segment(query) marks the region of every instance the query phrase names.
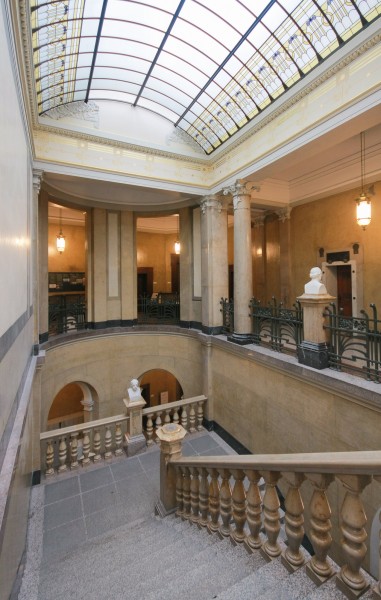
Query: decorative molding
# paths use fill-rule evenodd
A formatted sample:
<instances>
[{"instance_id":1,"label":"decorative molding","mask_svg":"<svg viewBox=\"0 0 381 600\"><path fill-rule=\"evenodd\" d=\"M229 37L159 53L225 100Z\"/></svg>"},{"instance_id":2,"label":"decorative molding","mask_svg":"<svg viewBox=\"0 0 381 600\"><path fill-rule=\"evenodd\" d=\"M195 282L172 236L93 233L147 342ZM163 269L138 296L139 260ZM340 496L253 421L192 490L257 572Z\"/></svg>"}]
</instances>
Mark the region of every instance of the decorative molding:
<instances>
[{"instance_id":1,"label":"decorative molding","mask_svg":"<svg viewBox=\"0 0 381 600\"><path fill-rule=\"evenodd\" d=\"M292 211L292 207L286 207L279 210L274 211L275 213L278 217L279 221L281 221L283 224L286 220L290 219L291 211Z\"/></svg>"},{"instance_id":2,"label":"decorative molding","mask_svg":"<svg viewBox=\"0 0 381 600\"><path fill-rule=\"evenodd\" d=\"M99 129L99 106L93 100L86 103L82 101L78 101L67 104L60 105L47 111L43 116L56 120L68 117L85 120L94 123L95 127Z\"/></svg>"},{"instance_id":3,"label":"decorative molding","mask_svg":"<svg viewBox=\"0 0 381 600\"><path fill-rule=\"evenodd\" d=\"M203 198L199 201L199 202L201 209L202 214L205 215L207 209L217 209L220 214L223 208L223 202L219 199L217 195L210 195Z\"/></svg>"},{"instance_id":4,"label":"decorative molding","mask_svg":"<svg viewBox=\"0 0 381 600\"><path fill-rule=\"evenodd\" d=\"M38 195L40 191L41 186L43 179L44 171L39 169L33 169L33 189L37 194Z\"/></svg>"},{"instance_id":5,"label":"decorative molding","mask_svg":"<svg viewBox=\"0 0 381 600\"><path fill-rule=\"evenodd\" d=\"M204 156L204 151L200 145L184 130L177 126L172 133L167 135L166 140L169 146L173 142L182 142L188 145L199 154Z\"/></svg>"}]
</instances>

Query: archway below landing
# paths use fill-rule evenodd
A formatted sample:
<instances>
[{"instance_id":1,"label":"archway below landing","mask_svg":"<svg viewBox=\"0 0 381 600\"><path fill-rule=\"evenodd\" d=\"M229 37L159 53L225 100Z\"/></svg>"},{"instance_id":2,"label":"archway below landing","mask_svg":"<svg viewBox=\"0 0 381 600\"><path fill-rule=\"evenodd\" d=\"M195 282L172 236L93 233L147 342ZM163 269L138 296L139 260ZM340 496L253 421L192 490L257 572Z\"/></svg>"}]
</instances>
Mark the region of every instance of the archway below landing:
<instances>
[{"instance_id":1,"label":"archway below landing","mask_svg":"<svg viewBox=\"0 0 381 600\"><path fill-rule=\"evenodd\" d=\"M139 379L139 383L141 388L143 398L147 401L147 406L156 406L181 399L183 395L183 389L180 383L172 373L163 369L152 369L143 374Z\"/></svg>"},{"instance_id":2,"label":"archway below landing","mask_svg":"<svg viewBox=\"0 0 381 600\"><path fill-rule=\"evenodd\" d=\"M98 395L93 387L84 382L76 381L67 384L57 393L52 402L49 410L46 429L50 430L77 425L92 420L97 419L99 414L99 406Z\"/></svg>"}]
</instances>

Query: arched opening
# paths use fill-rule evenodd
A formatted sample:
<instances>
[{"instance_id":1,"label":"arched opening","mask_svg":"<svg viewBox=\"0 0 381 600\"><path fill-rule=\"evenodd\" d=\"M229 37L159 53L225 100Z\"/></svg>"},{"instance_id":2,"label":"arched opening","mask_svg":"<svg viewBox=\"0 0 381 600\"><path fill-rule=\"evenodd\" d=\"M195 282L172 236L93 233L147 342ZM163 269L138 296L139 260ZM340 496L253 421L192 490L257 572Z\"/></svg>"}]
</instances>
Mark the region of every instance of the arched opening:
<instances>
[{"instance_id":1,"label":"arched opening","mask_svg":"<svg viewBox=\"0 0 381 600\"><path fill-rule=\"evenodd\" d=\"M98 400L96 392L88 384L81 382L73 382L64 386L57 394L53 400L48 414L47 425L47 430L49 430L71 426L83 423L98 418Z\"/></svg>"},{"instance_id":2,"label":"arched opening","mask_svg":"<svg viewBox=\"0 0 381 600\"><path fill-rule=\"evenodd\" d=\"M147 406L156 406L181 399L183 392L182 386L173 374L168 371L161 369L154 369L145 373L140 380L140 385L143 398L147 401Z\"/></svg>"}]
</instances>

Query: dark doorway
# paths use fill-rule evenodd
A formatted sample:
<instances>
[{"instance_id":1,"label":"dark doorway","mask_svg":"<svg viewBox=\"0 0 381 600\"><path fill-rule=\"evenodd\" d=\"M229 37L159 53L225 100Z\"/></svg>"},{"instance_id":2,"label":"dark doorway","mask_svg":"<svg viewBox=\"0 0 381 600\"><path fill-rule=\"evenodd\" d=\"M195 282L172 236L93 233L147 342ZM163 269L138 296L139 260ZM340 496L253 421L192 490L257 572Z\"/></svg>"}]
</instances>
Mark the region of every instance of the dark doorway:
<instances>
[{"instance_id":1,"label":"dark doorway","mask_svg":"<svg viewBox=\"0 0 381 600\"><path fill-rule=\"evenodd\" d=\"M171 254L171 289L172 293L180 293L180 255L176 254Z\"/></svg>"},{"instance_id":2,"label":"dark doorway","mask_svg":"<svg viewBox=\"0 0 381 600\"><path fill-rule=\"evenodd\" d=\"M234 296L234 265L229 265L228 268L228 278L229 300L233 300Z\"/></svg>"},{"instance_id":3,"label":"dark doorway","mask_svg":"<svg viewBox=\"0 0 381 600\"><path fill-rule=\"evenodd\" d=\"M337 266L337 297L338 307L342 315L348 317L352 316L352 293L351 270L351 265L344 265L342 266Z\"/></svg>"},{"instance_id":4,"label":"dark doorway","mask_svg":"<svg viewBox=\"0 0 381 600\"><path fill-rule=\"evenodd\" d=\"M137 272L137 296L138 312L142 311L141 301L142 297L146 297L147 296L151 297L153 292L153 267L138 267Z\"/></svg>"}]
</instances>

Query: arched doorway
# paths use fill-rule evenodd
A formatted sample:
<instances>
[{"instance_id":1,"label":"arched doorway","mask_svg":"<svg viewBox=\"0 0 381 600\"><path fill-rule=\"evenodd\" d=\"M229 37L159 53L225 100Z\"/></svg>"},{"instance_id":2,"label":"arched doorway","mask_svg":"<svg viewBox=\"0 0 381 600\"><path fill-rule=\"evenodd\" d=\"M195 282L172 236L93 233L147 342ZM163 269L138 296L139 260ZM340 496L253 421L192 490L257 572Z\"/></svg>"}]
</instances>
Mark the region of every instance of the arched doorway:
<instances>
[{"instance_id":1,"label":"arched doorway","mask_svg":"<svg viewBox=\"0 0 381 600\"><path fill-rule=\"evenodd\" d=\"M173 374L163 369L154 369L145 373L140 379L140 385L143 397L146 401L148 406L156 406L181 399L183 392L182 386Z\"/></svg>"},{"instance_id":2,"label":"arched doorway","mask_svg":"<svg viewBox=\"0 0 381 600\"><path fill-rule=\"evenodd\" d=\"M63 387L54 398L49 410L47 422L47 430L62 428L83 423L98 418L98 398L94 388L83 382L71 382Z\"/></svg>"}]
</instances>

